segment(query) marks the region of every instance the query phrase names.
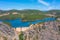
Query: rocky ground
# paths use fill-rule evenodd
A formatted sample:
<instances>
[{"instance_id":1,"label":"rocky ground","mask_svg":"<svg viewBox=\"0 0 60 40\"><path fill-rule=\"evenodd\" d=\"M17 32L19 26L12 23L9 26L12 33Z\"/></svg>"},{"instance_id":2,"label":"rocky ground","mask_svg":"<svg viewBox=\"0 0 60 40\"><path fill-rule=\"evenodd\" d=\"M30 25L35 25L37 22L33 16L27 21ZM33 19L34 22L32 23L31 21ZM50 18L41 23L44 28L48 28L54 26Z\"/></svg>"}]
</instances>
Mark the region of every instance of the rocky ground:
<instances>
[{"instance_id":1,"label":"rocky ground","mask_svg":"<svg viewBox=\"0 0 60 40\"><path fill-rule=\"evenodd\" d=\"M34 25L30 26L30 29L25 31L24 33L23 31L24 36L23 34L23 39L26 40L60 40L60 25L59 27L60 23L60 22L53 21L51 22L46 22L41 25L39 24Z\"/></svg>"},{"instance_id":2,"label":"rocky ground","mask_svg":"<svg viewBox=\"0 0 60 40\"><path fill-rule=\"evenodd\" d=\"M14 40L16 38L14 38L16 35L15 31L14 30L14 29L7 25L1 22L0 23L0 40Z\"/></svg>"},{"instance_id":3,"label":"rocky ground","mask_svg":"<svg viewBox=\"0 0 60 40\"><path fill-rule=\"evenodd\" d=\"M47 22L39 24L31 25L28 30L21 32L24 34L20 36L24 37L21 39L23 40L60 40L60 22L52 21L51 22ZM0 40L22 40L18 38L20 37L14 33L16 32L13 30L14 29L5 24L1 23L0 24Z\"/></svg>"}]
</instances>

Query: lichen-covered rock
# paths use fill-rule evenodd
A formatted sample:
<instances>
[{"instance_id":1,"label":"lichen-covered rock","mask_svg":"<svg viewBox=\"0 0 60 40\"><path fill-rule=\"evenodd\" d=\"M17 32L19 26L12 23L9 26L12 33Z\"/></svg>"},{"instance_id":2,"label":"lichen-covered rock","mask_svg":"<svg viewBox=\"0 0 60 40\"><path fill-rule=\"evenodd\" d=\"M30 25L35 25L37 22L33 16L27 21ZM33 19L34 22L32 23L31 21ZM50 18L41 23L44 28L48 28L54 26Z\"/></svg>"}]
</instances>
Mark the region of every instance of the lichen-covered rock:
<instances>
[{"instance_id":1,"label":"lichen-covered rock","mask_svg":"<svg viewBox=\"0 0 60 40\"><path fill-rule=\"evenodd\" d=\"M58 22L55 21L52 21L52 22L45 22L45 23L43 23L43 26L40 26L38 23L37 25L34 25L32 27L30 27L30 29L24 32L24 37L23 36L24 40L60 40L59 28L58 28L59 25L58 25ZM37 26L38 25L38 26Z\"/></svg>"},{"instance_id":2,"label":"lichen-covered rock","mask_svg":"<svg viewBox=\"0 0 60 40\"><path fill-rule=\"evenodd\" d=\"M0 40L13 40L14 36L15 38L15 33L14 29L7 25L1 22L0 23Z\"/></svg>"}]
</instances>

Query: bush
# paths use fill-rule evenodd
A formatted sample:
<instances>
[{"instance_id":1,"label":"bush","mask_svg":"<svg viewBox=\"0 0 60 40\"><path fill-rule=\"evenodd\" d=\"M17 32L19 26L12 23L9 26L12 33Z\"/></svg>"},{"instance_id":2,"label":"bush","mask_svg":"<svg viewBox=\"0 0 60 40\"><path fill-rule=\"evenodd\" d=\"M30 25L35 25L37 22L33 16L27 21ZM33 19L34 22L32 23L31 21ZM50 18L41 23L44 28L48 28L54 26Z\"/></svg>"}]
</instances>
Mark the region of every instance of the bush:
<instances>
[{"instance_id":1,"label":"bush","mask_svg":"<svg viewBox=\"0 0 60 40\"><path fill-rule=\"evenodd\" d=\"M23 32L21 32L19 36L19 40L24 40L23 37Z\"/></svg>"}]
</instances>

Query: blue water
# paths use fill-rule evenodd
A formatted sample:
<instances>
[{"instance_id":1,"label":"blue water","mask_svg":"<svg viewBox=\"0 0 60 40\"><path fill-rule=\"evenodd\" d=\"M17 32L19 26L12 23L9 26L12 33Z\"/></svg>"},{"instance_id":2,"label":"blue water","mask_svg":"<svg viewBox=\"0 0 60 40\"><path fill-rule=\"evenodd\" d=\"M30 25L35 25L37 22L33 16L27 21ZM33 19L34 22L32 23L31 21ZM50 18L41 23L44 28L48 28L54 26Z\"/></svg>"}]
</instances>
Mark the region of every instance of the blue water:
<instances>
[{"instance_id":1,"label":"blue water","mask_svg":"<svg viewBox=\"0 0 60 40\"><path fill-rule=\"evenodd\" d=\"M0 21L4 22L2 21L9 22L13 28L22 27L27 27L31 24L36 24L40 22L44 22L53 21L57 19L55 18L45 18L41 20L37 20L30 22L32 21L23 22L22 19L18 18L19 19L9 20L2 20Z\"/></svg>"}]
</instances>

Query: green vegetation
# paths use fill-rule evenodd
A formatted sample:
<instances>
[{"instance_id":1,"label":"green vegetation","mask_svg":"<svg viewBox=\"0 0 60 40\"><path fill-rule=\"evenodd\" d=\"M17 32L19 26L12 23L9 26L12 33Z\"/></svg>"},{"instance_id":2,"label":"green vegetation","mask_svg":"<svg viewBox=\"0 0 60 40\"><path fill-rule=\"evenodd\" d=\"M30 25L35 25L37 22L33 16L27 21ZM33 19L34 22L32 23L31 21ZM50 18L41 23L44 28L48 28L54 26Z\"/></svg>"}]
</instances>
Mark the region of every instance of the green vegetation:
<instances>
[{"instance_id":1,"label":"green vegetation","mask_svg":"<svg viewBox=\"0 0 60 40\"><path fill-rule=\"evenodd\" d=\"M10 26L12 25L8 22L3 21L3 23L8 24Z\"/></svg>"},{"instance_id":2,"label":"green vegetation","mask_svg":"<svg viewBox=\"0 0 60 40\"><path fill-rule=\"evenodd\" d=\"M58 26L59 30L59 35L60 33L60 26Z\"/></svg>"},{"instance_id":3,"label":"green vegetation","mask_svg":"<svg viewBox=\"0 0 60 40\"><path fill-rule=\"evenodd\" d=\"M33 21L37 19L42 19L47 17L49 16L41 15L33 15L35 14L31 15L26 14L28 15L25 14L21 15L23 14L19 15L21 14L17 15L19 14L15 15L12 14L11 16L11 14L9 15L0 17L1 20L6 20L4 19L10 20L17 19L15 18L20 18L24 21Z\"/></svg>"},{"instance_id":4,"label":"green vegetation","mask_svg":"<svg viewBox=\"0 0 60 40\"><path fill-rule=\"evenodd\" d=\"M50 13L48 14L53 14L53 12L56 12L57 18L60 17L60 10L54 10L46 11L34 10L28 10L30 9L26 10L18 10L12 9L14 10L10 10L6 11L0 10L0 14L10 13L9 15L4 16L0 16L0 20L13 20L19 18L21 18L23 22L24 21L32 21L45 18L48 17L50 17L45 15L46 14ZM2 21L5 23L11 26L9 22ZM15 14L11 14L15 12L19 14L17 14L13 15ZM42 21L42 23L43 23L43 22Z\"/></svg>"},{"instance_id":5,"label":"green vegetation","mask_svg":"<svg viewBox=\"0 0 60 40\"><path fill-rule=\"evenodd\" d=\"M60 17L59 14L60 16L60 10L54 10L46 11L34 10L29 10L31 9L25 10L18 10L12 9L14 10L10 10L6 11L0 10L0 14L9 13L11 13L9 15L0 17L1 20L9 19L10 20L18 18L22 18L23 21L28 21L33 20L31 21L38 19L42 19L49 16L44 15L46 14L53 14L53 12L56 12L57 17ZM14 12L19 13L15 15L11 14L14 13Z\"/></svg>"},{"instance_id":6,"label":"green vegetation","mask_svg":"<svg viewBox=\"0 0 60 40\"><path fill-rule=\"evenodd\" d=\"M23 35L24 35L22 31L19 36L19 40L24 40Z\"/></svg>"},{"instance_id":7,"label":"green vegetation","mask_svg":"<svg viewBox=\"0 0 60 40\"><path fill-rule=\"evenodd\" d=\"M4 40L8 40L6 39L8 38L4 37L3 36Z\"/></svg>"},{"instance_id":8,"label":"green vegetation","mask_svg":"<svg viewBox=\"0 0 60 40\"><path fill-rule=\"evenodd\" d=\"M33 15L29 14L17 14L15 15L11 14L9 15L0 17L1 20L6 20L4 19L10 20L17 19L15 18L20 18L24 21L33 21L38 19L42 19L47 17L49 17L42 14L31 14Z\"/></svg>"},{"instance_id":9,"label":"green vegetation","mask_svg":"<svg viewBox=\"0 0 60 40\"><path fill-rule=\"evenodd\" d=\"M0 17L1 20L9 19L10 20L18 18L18 15L15 15L11 14L9 15Z\"/></svg>"},{"instance_id":10,"label":"green vegetation","mask_svg":"<svg viewBox=\"0 0 60 40\"><path fill-rule=\"evenodd\" d=\"M53 14L53 12L56 12L55 16L56 15L58 19L60 16L60 10L52 10L46 11L34 10L29 10L31 9L25 10L18 10L12 9L14 10L3 11L5 10L0 10L0 14L4 14L7 13L5 14L10 13L9 15L4 16L0 16L0 20L13 20L19 18L21 18L23 22L24 21L32 21L45 18L48 17L50 17L45 15L46 14ZM9 22L2 21L5 23L11 26ZM19 14L11 14L15 12ZM43 21L42 23L44 23ZM31 24L31 23L30 22L30 24Z\"/></svg>"},{"instance_id":11,"label":"green vegetation","mask_svg":"<svg viewBox=\"0 0 60 40\"><path fill-rule=\"evenodd\" d=\"M33 22L33 20L42 19L47 17L49 16L41 15L26 15L26 16L21 19L24 20L28 21L32 20Z\"/></svg>"}]
</instances>

